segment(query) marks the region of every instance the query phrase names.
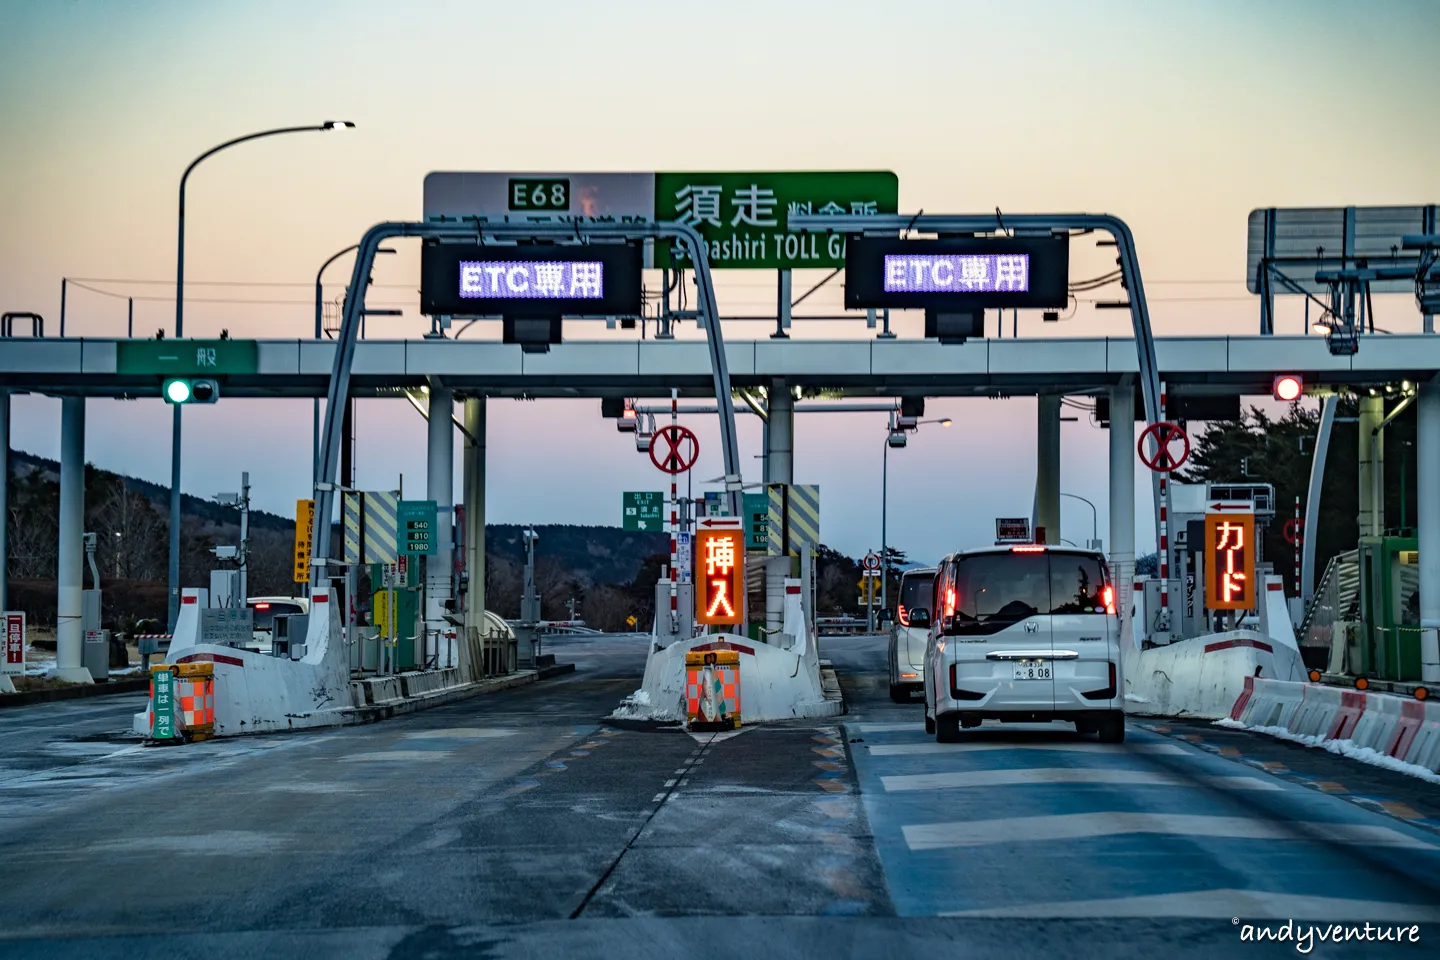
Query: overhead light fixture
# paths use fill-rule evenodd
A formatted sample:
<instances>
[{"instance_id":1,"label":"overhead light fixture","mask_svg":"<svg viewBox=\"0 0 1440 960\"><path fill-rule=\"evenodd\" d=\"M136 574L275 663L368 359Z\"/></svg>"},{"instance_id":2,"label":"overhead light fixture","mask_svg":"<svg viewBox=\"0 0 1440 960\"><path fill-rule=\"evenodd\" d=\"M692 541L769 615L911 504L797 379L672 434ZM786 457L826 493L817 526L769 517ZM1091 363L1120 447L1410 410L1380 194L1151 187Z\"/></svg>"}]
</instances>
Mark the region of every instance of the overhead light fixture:
<instances>
[{"instance_id":1,"label":"overhead light fixture","mask_svg":"<svg viewBox=\"0 0 1440 960\"><path fill-rule=\"evenodd\" d=\"M327 121L322 124L323 129L328 130L337 130L354 129L356 124L349 121Z\"/></svg>"}]
</instances>

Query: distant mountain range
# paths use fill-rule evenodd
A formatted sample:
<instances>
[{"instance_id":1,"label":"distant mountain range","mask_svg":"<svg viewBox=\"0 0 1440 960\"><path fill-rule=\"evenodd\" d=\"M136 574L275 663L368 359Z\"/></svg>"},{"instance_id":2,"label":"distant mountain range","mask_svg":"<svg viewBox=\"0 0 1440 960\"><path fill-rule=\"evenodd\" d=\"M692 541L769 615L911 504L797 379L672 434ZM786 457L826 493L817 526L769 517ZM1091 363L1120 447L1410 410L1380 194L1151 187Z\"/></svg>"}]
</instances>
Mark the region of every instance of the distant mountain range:
<instances>
[{"instance_id":1,"label":"distant mountain range","mask_svg":"<svg viewBox=\"0 0 1440 960\"><path fill-rule=\"evenodd\" d=\"M668 535L627 532L617 527L559 524L555 525L530 525L540 534L536 551L537 563L554 563L576 579L592 583L627 583L635 577L646 557L669 551ZM236 508L182 493L181 508L183 517L193 517L220 530L229 530L237 524ZM524 548L521 524L489 524L486 532L487 554L524 564ZM18 450L10 451L11 475L22 475L37 471L48 481L58 483L59 463ZM119 474L128 489L154 502L161 515L168 516L170 487ZM273 531L293 536L294 518L252 509L250 514L251 529Z\"/></svg>"}]
</instances>

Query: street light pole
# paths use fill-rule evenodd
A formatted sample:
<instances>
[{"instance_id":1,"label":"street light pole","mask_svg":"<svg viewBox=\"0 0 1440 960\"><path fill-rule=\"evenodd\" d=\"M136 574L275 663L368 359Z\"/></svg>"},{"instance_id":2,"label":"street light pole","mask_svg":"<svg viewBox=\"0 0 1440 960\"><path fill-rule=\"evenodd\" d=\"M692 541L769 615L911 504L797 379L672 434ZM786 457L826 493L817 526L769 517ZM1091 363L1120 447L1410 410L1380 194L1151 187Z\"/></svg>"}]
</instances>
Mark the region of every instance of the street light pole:
<instances>
[{"instance_id":1,"label":"street light pole","mask_svg":"<svg viewBox=\"0 0 1440 960\"><path fill-rule=\"evenodd\" d=\"M888 453L891 438L897 431L895 413L892 411L882 456L882 546L881 551L882 609L888 609ZM925 423L938 423L945 427L951 426L953 421L949 417L917 421L915 427Z\"/></svg>"},{"instance_id":2,"label":"street light pole","mask_svg":"<svg viewBox=\"0 0 1440 960\"><path fill-rule=\"evenodd\" d=\"M1086 498L1077 495L1061 492L1060 496L1073 498L1086 503L1092 509L1092 544L1098 541L1098 512L1094 504Z\"/></svg>"},{"instance_id":3,"label":"street light pole","mask_svg":"<svg viewBox=\"0 0 1440 960\"><path fill-rule=\"evenodd\" d=\"M345 248L331 256L320 268L317 272L315 283L315 303L314 338L318 341L323 338L323 286L322 279L324 271L334 262L342 256L358 249L359 243ZM312 485L319 480L319 450L320 402L318 396L313 401L312 449ZM379 248L376 252L380 254L392 254L396 251L391 248ZM349 484L349 477L342 477L342 483Z\"/></svg>"},{"instance_id":4,"label":"street light pole","mask_svg":"<svg viewBox=\"0 0 1440 960\"><path fill-rule=\"evenodd\" d=\"M199 163L218 152L244 142L282 134L355 128L350 121L328 121L317 125L278 128L250 134L221 143L198 156L185 168L179 187L176 287L175 298L176 314L174 335L176 340L183 339L183 299L185 236L185 199L188 177ZM172 418L172 451L170 505L170 531L168 585L169 593L168 616L169 630L173 633L179 610L181 495L180 484L182 441L182 404L174 404Z\"/></svg>"}]
</instances>

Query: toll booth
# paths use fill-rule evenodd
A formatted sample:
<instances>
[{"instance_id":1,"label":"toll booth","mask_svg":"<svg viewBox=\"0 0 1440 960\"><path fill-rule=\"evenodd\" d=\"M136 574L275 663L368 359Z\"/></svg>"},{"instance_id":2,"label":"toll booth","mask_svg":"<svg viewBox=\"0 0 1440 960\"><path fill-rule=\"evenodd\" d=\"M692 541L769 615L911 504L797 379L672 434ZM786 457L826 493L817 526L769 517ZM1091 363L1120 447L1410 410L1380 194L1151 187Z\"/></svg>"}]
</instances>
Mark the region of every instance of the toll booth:
<instances>
[{"instance_id":1,"label":"toll booth","mask_svg":"<svg viewBox=\"0 0 1440 960\"><path fill-rule=\"evenodd\" d=\"M1418 539L1411 537L1363 537L1358 542L1359 602L1361 629L1350 631L1350 667L1355 674L1390 681L1421 681L1421 635L1419 609L1419 590Z\"/></svg>"}]
</instances>

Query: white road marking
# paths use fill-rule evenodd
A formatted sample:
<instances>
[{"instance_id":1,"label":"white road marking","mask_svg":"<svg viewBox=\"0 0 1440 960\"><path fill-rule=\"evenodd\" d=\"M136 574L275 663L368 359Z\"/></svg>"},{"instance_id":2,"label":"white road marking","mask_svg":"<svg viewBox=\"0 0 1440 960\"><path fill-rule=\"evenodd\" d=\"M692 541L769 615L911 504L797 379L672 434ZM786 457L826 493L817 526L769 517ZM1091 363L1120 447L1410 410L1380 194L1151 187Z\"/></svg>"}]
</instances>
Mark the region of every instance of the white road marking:
<instances>
[{"instance_id":1,"label":"white road marking","mask_svg":"<svg viewBox=\"0 0 1440 960\"><path fill-rule=\"evenodd\" d=\"M409 732L402 735L408 739L460 739L464 740L501 738L512 736L519 732L517 728L495 727L486 728L451 728Z\"/></svg>"},{"instance_id":2,"label":"white road marking","mask_svg":"<svg viewBox=\"0 0 1440 960\"><path fill-rule=\"evenodd\" d=\"M1038 750L1068 752L1099 753L1110 755L1140 754L1149 755L1190 755L1194 752L1174 743L1101 744L1097 742L1075 741L1058 741L1051 743L1026 741L1022 742L984 742L953 744L944 744L936 742L877 744L869 747L871 756L891 756L949 754L1012 750Z\"/></svg>"},{"instance_id":3,"label":"white road marking","mask_svg":"<svg viewBox=\"0 0 1440 960\"><path fill-rule=\"evenodd\" d=\"M1178 836L1258 840L1317 840L1419 850L1435 850L1436 846L1386 826L1329 822L1300 822L1289 824L1259 819L1167 813L1103 812L954 822L903 826L902 831L911 850L930 850L1018 842L1051 841L1134 834L1166 834Z\"/></svg>"},{"instance_id":4,"label":"white road marking","mask_svg":"<svg viewBox=\"0 0 1440 960\"><path fill-rule=\"evenodd\" d=\"M652 799L652 803L658 803L663 801L665 795L662 791L662 793L657 793Z\"/></svg>"},{"instance_id":5,"label":"white road marking","mask_svg":"<svg viewBox=\"0 0 1440 960\"><path fill-rule=\"evenodd\" d=\"M1157 771L1098 768L1024 768L1014 769L962 771L880 777L882 784L888 792L941 789L1049 784L1073 784L1163 786L1189 787L1199 781L1234 790L1275 791L1284 789L1273 780L1247 776L1199 777L1190 778Z\"/></svg>"},{"instance_id":6,"label":"white road marking","mask_svg":"<svg viewBox=\"0 0 1440 960\"><path fill-rule=\"evenodd\" d=\"M672 778L665 781L664 786L667 789L674 786L678 780Z\"/></svg>"},{"instance_id":7,"label":"white road marking","mask_svg":"<svg viewBox=\"0 0 1440 960\"><path fill-rule=\"evenodd\" d=\"M436 761L446 759L451 755L450 751L436 750L392 750L381 751L353 754L339 758L343 762L375 762L398 761Z\"/></svg>"},{"instance_id":8,"label":"white road marking","mask_svg":"<svg viewBox=\"0 0 1440 960\"><path fill-rule=\"evenodd\" d=\"M1036 918L1141 918L1158 917L1220 919L1240 917L1246 922L1258 920L1292 920L1324 924L1440 922L1440 907L1434 906L1231 889L1227 890L1199 890L1109 899L1036 903L941 913L948 917Z\"/></svg>"},{"instance_id":9,"label":"white road marking","mask_svg":"<svg viewBox=\"0 0 1440 960\"><path fill-rule=\"evenodd\" d=\"M863 733L900 732L923 732L924 728L923 722L918 720L911 722L876 722L853 724L854 728Z\"/></svg>"}]
</instances>

